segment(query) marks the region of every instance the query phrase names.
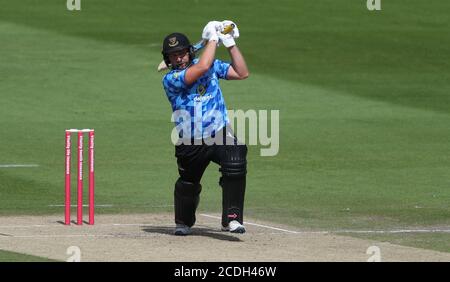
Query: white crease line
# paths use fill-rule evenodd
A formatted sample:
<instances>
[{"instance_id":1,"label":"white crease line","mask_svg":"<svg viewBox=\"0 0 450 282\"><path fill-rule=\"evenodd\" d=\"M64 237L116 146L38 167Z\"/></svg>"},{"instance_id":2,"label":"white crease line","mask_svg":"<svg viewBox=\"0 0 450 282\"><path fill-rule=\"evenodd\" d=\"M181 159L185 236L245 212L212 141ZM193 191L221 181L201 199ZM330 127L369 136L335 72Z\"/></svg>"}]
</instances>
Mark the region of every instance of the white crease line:
<instances>
[{"instance_id":1,"label":"white crease line","mask_svg":"<svg viewBox=\"0 0 450 282\"><path fill-rule=\"evenodd\" d=\"M24 168L39 167L39 165L37 164L0 164L0 168Z\"/></svg>"},{"instance_id":2,"label":"white crease line","mask_svg":"<svg viewBox=\"0 0 450 282\"><path fill-rule=\"evenodd\" d=\"M86 225L84 225L80 226L76 224L72 224L68 226L58 223L54 223L56 224L36 225L6 225L0 226L0 229L5 228L41 228L45 227L46 228L50 227L61 228L71 228L69 227L76 228L81 228ZM156 224L144 223L129 224L113 223L102 223L98 224L98 223L91 226L86 226L88 225L85 226L89 228L100 227L121 226L145 226L143 227L149 226L153 226Z\"/></svg>"},{"instance_id":3,"label":"white crease line","mask_svg":"<svg viewBox=\"0 0 450 282\"><path fill-rule=\"evenodd\" d=\"M50 227L63 228L73 227L74 228L80 228L84 226L79 226L76 224L72 224L68 226L62 224L56 223L55 224L37 225L6 225L0 226L0 230L2 228L41 228L46 227L46 228ZM96 224L93 226L88 226L88 228L94 228L94 226L107 226L149 226L153 225L148 223L136 224L125 224L113 223L109 224L105 223L103 224Z\"/></svg>"},{"instance_id":4,"label":"white crease line","mask_svg":"<svg viewBox=\"0 0 450 282\"><path fill-rule=\"evenodd\" d=\"M55 234L51 235L52 234L46 235L24 235L0 234L0 241L3 239L9 239L16 238L23 239L34 238L32 239L41 238L79 238L88 237L93 238L97 237L118 238L138 238L153 237L174 236L170 234L160 233L147 233L145 234L75 234L59 235ZM252 233L252 235L266 236L268 233ZM283 233L269 233L271 235L279 235ZM193 234L196 235L196 233Z\"/></svg>"},{"instance_id":5,"label":"white crease line","mask_svg":"<svg viewBox=\"0 0 450 282\"><path fill-rule=\"evenodd\" d=\"M266 228L279 231L283 231L284 232L296 234L302 233L304 232L300 232L283 229L269 226L265 225L255 224L256 223L245 222L245 225L251 225ZM220 219L221 219L221 217L213 216L205 214L200 214L200 215L211 218Z\"/></svg>"},{"instance_id":6,"label":"white crease line","mask_svg":"<svg viewBox=\"0 0 450 282\"><path fill-rule=\"evenodd\" d=\"M74 234L70 235L18 235L0 236L0 240L3 238L20 238L24 239L31 238L81 238L89 237L93 238L97 237L120 238L129 237L133 238L148 237L162 236L167 234L141 234L137 235L125 234L116 234L118 235L110 234Z\"/></svg>"},{"instance_id":7,"label":"white crease line","mask_svg":"<svg viewBox=\"0 0 450 282\"><path fill-rule=\"evenodd\" d=\"M245 225L251 225L264 228L295 234L326 234L349 233L359 233L363 234L366 233L385 234L408 233L450 233L450 229L410 229L388 230L344 230L322 231L295 231L268 226L249 222L245 222ZM199 214L203 216L216 219L221 219L221 217L214 216L205 214Z\"/></svg>"},{"instance_id":8,"label":"white crease line","mask_svg":"<svg viewBox=\"0 0 450 282\"><path fill-rule=\"evenodd\" d=\"M94 207L113 207L113 205L111 204L102 204L98 205L94 205ZM50 204L52 205L48 205L48 207L65 207L65 205L61 204ZM79 205L74 204L72 205L70 206L72 207L76 207ZM83 207L87 207L90 205L86 204L83 204Z\"/></svg>"},{"instance_id":9,"label":"white crease line","mask_svg":"<svg viewBox=\"0 0 450 282\"><path fill-rule=\"evenodd\" d=\"M127 224L114 223L112 224L106 224L104 225L120 226L152 226L152 224Z\"/></svg>"},{"instance_id":10,"label":"white crease line","mask_svg":"<svg viewBox=\"0 0 450 282\"><path fill-rule=\"evenodd\" d=\"M450 233L450 229L407 229L403 230L399 229L401 230L340 230L332 231L332 233L367 233L386 234L407 233Z\"/></svg>"},{"instance_id":11,"label":"white crease line","mask_svg":"<svg viewBox=\"0 0 450 282\"><path fill-rule=\"evenodd\" d=\"M294 231L275 227L271 226L258 224L249 222L245 222L246 225L250 225L274 230L294 234L327 234L350 233L357 234L389 234L412 233L450 233L450 229L409 229L387 230L341 230L319 231ZM39 224L33 225L6 225L0 226L0 230L2 228L6 229L11 228L38 228L47 227L66 228L70 227L75 228L83 228L75 224L68 226L63 225L54 223L56 224L52 224L40 225ZM116 226L120 227L121 226L125 227L128 226L140 226L144 227L149 226L155 226L155 223L132 223L128 224L122 223L100 223L93 226L89 226L88 228ZM217 219L221 219L221 217L204 214L199 214L202 216ZM258 232L253 234L259 234ZM277 234L275 233L269 233L272 234Z\"/></svg>"},{"instance_id":12,"label":"white crease line","mask_svg":"<svg viewBox=\"0 0 450 282\"><path fill-rule=\"evenodd\" d=\"M19 238L25 239L30 238L72 238L89 237L96 238L94 237L122 238L126 237L135 238L150 237L161 236L165 236L170 234L151 233L147 233L145 234L74 234L60 235L56 234L50 235L21 235L3 234L3 236L0 236L0 240L4 239Z\"/></svg>"},{"instance_id":13,"label":"white crease line","mask_svg":"<svg viewBox=\"0 0 450 282\"><path fill-rule=\"evenodd\" d=\"M174 205L156 205L154 206L147 206L145 207L155 208L159 208L174 207ZM96 204L95 207L114 207L114 205L112 204ZM51 204L46 206L50 207L65 207L65 205L63 204ZM71 207L76 207L79 205L73 204L72 203ZM83 204L83 207L88 207L88 205L87 204Z\"/></svg>"},{"instance_id":14,"label":"white crease line","mask_svg":"<svg viewBox=\"0 0 450 282\"><path fill-rule=\"evenodd\" d=\"M70 237L68 238L75 237L116 237L116 235L104 235L98 234L100 235L92 234L74 234L70 235L11 235L6 238L14 238L59 238Z\"/></svg>"},{"instance_id":15,"label":"white crease line","mask_svg":"<svg viewBox=\"0 0 450 282\"><path fill-rule=\"evenodd\" d=\"M37 227L40 228L45 227L49 227L53 225L3 225L5 226L0 226L0 228L33 228Z\"/></svg>"}]
</instances>

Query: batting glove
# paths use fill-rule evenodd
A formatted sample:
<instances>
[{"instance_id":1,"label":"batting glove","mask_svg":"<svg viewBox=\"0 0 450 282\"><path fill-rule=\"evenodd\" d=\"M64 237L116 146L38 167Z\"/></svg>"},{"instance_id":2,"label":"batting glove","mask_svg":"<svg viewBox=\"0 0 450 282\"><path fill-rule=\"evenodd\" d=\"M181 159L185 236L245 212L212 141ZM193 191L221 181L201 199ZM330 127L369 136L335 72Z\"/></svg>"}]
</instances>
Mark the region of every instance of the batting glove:
<instances>
[{"instance_id":1,"label":"batting glove","mask_svg":"<svg viewBox=\"0 0 450 282\"><path fill-rule=\"evenodd\" d=\"M232 21L228 20L224 20L223 22L222 20L222 30L226 27L230 25L234 25L234 29L229 33L235 39L237 39L239 36L239 30L236 24Z\"/></svg>"},{"instance_id":2,"label":"batting glove","mask_svg":"<svg viewBox=\"0 0 450 282\"><path fill-rule=\"evenodd\" d=\"M218 21L210 21L204 28L202 34L202 39L209 41L215 40L213 41L219 42L219 39L217 33L222 31L223 30L222 23Z\"/></svg>"},{"instance_id":3,"label":"batting glove","mask_svg":"<svg viewBox=\"0 0 450 282\"><path fill-rule=\"evenodd\" d=\"M236 45L235 41L232 35L230 34L223 34L219 32L217 34L219 39L219 43L222 42L225 47L228 48L229 48Z\"/></svg>"}]
</instances>

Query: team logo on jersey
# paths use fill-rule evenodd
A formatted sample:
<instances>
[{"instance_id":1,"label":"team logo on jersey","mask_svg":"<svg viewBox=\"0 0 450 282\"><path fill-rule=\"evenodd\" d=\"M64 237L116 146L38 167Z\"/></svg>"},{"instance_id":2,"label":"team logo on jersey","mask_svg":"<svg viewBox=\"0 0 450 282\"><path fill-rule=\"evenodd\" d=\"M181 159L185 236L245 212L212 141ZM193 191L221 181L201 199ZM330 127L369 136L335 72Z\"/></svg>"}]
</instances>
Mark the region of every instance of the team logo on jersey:
<instances>
[{"instance_id":1,"label":"team logo on jersey","mask_svg":"<svg viewBox=\"0 0 450 282\"><path fill-rule=\"evenodd\" d=\"M169 38L169 44L168 42L169 47L174 47L178 45L179 43L179 42L176 37L171 37L173 38Z\"/></svg>"},{"instance_id":2,"label":"team logo on jersey","mask_svg":"<svg viewBox=\"0 0 450 282\"><path fill-rule=\"evenodd\" d=\"M204 85L200 84L197 88L197 93L201 96L205 94L206 92L206 87Z\"/></svg>"}]
</instances>

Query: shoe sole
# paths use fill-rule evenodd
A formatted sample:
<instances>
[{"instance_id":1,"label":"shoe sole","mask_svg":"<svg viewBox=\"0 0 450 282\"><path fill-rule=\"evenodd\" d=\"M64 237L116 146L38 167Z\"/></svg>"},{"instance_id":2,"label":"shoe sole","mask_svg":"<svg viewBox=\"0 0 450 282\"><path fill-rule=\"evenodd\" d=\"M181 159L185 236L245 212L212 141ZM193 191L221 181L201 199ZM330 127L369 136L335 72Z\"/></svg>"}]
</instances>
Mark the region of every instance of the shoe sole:
<instances>
[{"instance_id":1,"label":"shoe sole","mask_svg":"<svg viewBox=\"0 0 450 282\"><path fill-rule=\"evenodd\" d=\"M239 227L234 230L230 230L231 233L235 233L242 234L246 232L245 228L243 227Z\"/></svg>"},{"instance_id":2,"label":"shoe sole","mask_svg":"<svg viewBox=\"0 0 450 282\"><path fill-rule=\"evenodd\" d=\"M174 235L179 236L186 236L191 234L192 233L187 233L179 231L176 231L174 234Z\"/></svg>"},{"instance_id":3,"label":"shoe sole","mask_svg":"<svg viewBox=\"0 0 450 282\"><path fill-rule=\"evenodd\" d=\"M191 234L192 233L189 229L189 231L183 230L176 230L174 233L174 235L179 236L186 236Z\"/></svg>"}]
</instances>

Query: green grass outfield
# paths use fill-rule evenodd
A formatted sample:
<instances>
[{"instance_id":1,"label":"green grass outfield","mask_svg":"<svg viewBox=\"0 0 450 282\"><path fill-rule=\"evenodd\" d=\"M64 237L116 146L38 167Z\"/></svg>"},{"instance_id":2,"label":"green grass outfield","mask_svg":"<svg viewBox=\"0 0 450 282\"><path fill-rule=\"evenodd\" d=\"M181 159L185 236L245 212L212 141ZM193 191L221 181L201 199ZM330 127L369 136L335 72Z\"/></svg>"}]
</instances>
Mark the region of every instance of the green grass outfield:
<instances>
[{"instance_id":1,"label":"green grass outfield","mask_svg":"<svg viewBox=\"0 0 450 282\"><path fill-rule=\"evenodd\" d=\"M51 260L49 259L36 256L26 255L14 252L4 251L5 250L0 250L0 262L58 262L55 260Z\"/></svg>"},{"instance_id":2,"label":"green grass outfield","mask_svg":"<svg viewBox=\"0 0 450 282\"><path fill-rule=\"evenodd\" d=\"M249 64L251 75L246 81L221 82L229 109L280 110L280 152L275 158L259 156L260 146L250 146L246 206L246 216L320 230L381 230L450 226L450 156L450 35L450 1L382 1L382 11L369 12L364 1L332 0L310 1L229 1L223 2L174 0L170 2L141 0L131 1L82 0L82 11L67 12L64 0L0 1L0 215L60 213L63 218L63 205L64 189L64 128L96 128L96 204L113 206L96 209L98 213L142 213L172 211L173 187L177 174L173 147L170 142L170 107L161 85L162 75L155 70L162 58L160 52L163 36L174 31L182 31L196 42L206 21L214 19L231 19L237 22L241 33L238 43ZM384 236L381 240L450 252L450 233ZM218 167L211 164L204 177L200 211L220 212L221 198ZM25 168L4 168L4 164L36 164L40 166ZM223 49L217 56L226 59Z\"/></svg>"}]
</instances>

